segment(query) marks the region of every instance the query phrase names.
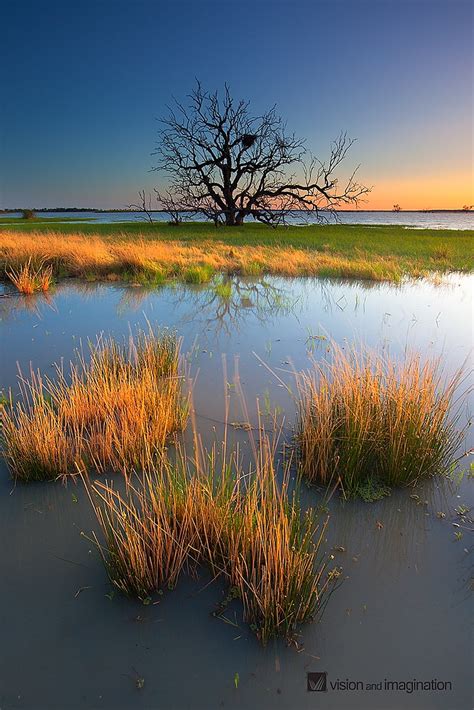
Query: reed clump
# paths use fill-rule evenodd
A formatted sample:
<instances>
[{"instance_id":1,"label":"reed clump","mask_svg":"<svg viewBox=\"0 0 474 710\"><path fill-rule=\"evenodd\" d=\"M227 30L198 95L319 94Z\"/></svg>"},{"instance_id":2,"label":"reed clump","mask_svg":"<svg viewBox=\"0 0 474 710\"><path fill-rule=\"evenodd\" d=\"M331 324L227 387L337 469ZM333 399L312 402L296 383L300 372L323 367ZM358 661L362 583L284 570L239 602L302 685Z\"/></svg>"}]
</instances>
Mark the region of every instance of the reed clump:
<instances>
[{"instance_id":1,"label":"reed clump","mask_svg":"<svg viewBox=\"0 0 474 710\"><path fill-rule=\"evenodd\" d=\"M51 264L46 264L42 259L36 267L30 257L26 262L16 267L12 266L11 268L6 270L6 274L9 279L22 294L31 295L37 291L46 292L50 289L53 281L53 268Z\"/></svg>"},{"instance_id":2,"label":"reed clump","mask_svg":"<svg viewBox=\"0 0 474 710\"><path fill-rule=\"evenodd\" d=\"M288 489L289 477L285 475L281 486L278 485L274 465L274 454L265 438L259 447L256 473L246 490L239 507L238 525L232 525L229 540L231 562L229 572L232 586L237 590L243 605L244 618L264 644L277 633L291 640L300 624L316 617L322 609L339 573L337 569L328 570L329 560L321 552L328 519L320 524L311 508L302 513L297 487L291 494Z\"/></svg>"},{"instance_id":3,"label":"reed clump","mask_svg":"<svg viewBox=\"0 0 474 710\"><path fill-rule=\"evenodd\" d=\"M136 485L128 485L125 493L120 493L109 483L86 481L92 503L104 540L104 545L94 536L111 581L122 592L142 598L175 586L181 574L203 563L209 567L216 578L224 579L230 590L229 597L241 599L244 619L264 645L274 636L280 635L292 640L300 625L317 616L323 609L339 575L338 569L330 569L332 557L323 554L324 537L327 521L319 523L313 511L302 512L296 491L290 495L288 488L289 475L285 473L282 486L277 483L272 450L267 438L263 437L255 467L245 472L235 453L200 452L190 460L183 449L179 449L173 462L164 456L143 474Z\"/></svg>"},{"instance_id":4,"label":"reed clump","mask_svg":"<svg viewBox=\"0 0 474 710\"><path fill-rule=\"evenodd\" d=\"M463 431L458 429L460 407L456 407L456 393L463 377L460 371L451 379L444 382L438 361L422 363L419 357L407 355L403 362L396 362L366 350L358 353L354 348L342 349L334 346L331 361L315 364L313 371L298 376L299 412L297 439L301 472L309 480L327 485L339 483L345 495L354 496L371 488L389 491L388 487L415 484L419 479L446 471L463 439Z\"/></svg>"},{"instance_id":5,"label":"reed clump","mask_svg":"<svg viewBox=\"0 0 474 710\"><path fill-rule=\"evenodd\" d=\"M171 333L156 334L151 330L146 333L140 333L122 345L111 339L99 339L95 345L90 345L90 358L78 353L77 361L71 364L67 374L58 366L54 379L46 378L32 371L28 380L20 376L20 397L2 410L2 433L4 454L12 474L18 479L29 480L51 479L72 474L89 466L100 472L108 470L126 471L129 466L139 467L149 452L162 448L170 434L182 427L186 419L187 403L182 393L182 378L180 374L179 340Z\"/></svg>"}]
</instances>

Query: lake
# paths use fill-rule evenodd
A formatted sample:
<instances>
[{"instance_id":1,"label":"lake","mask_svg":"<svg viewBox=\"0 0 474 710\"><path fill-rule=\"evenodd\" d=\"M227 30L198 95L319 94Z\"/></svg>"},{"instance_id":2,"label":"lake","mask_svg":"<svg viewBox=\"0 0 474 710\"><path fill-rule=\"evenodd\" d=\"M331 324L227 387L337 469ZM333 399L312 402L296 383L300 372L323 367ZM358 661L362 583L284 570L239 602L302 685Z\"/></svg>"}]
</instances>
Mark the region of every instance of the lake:
<instances>
[{"instance_id":1,"label":"lake","mask_svg":"<svg viewBox=\"0 0 474 710\"><path fill-rule=\"evenodd\" d=\"M470 230L474 229L474 212L450 211L429 212L415 211L410 212L374 211L346 211L338 213L338 219L341 224L380 225L394 225L430 229L437 229ZM127 221L144 221L143 213L135 212L76 212L38 212L36 217L46 220L53 218L57 220L62 218L84 220L88 222L107 223L113 223ZM153 220L157 222L168 221L170 217L165 213L153 213ZM288 219L289 223L294 224L303 223L302 217L295 215ZM310 224L315 222L315 215L307 215L305 222ZM2 216L8 217L21 218L21 213L10 213ZM200 220L197 215L193 220ZM335 222L329 215L330 221Z\"/></svg>"},{"instance_id":2,"label":"lake","mask_svg":"<svg viewBox=\"0 0 474 710\"><path fill-rule=\"evenodd\" d=\"M98 529L81 485L52 483L14 485L2 460L0 464L0 538L2 542L2 574L0 578L0 708L102 708L158 708L180 710L186 708L333 709L468 708L471 700L472 530L458 528L457 507L474 505L473 480L466 475L459 481L429 480L416 489L402 489L373 504L331 497L327 545L343 569L343 584L332 596L320 623L303 626L301 653L277 640L264 649L245 625L230 625L210 615L224 592L203 573L198 579L184 578L154 606L113 595L100 559L82 533ZM473 276L453 274L439 283L409 280L399 286L366 282L269 278L254 280L229 277L230 298L224 298L212 286L196 287L169 284L160 289L63 281L49 296L22 297L3 284L0 294L0 390L17 392L17 365L26 373L31 365L51 375L53 362L70 361L79 345L103 332L120 338L138 326L171 327L184 339L182 349L195 380L194 397L198 429L207 443L223 435L224 390L224 357L230 380L238 369L252 424L256 424L256 398L280 409L284 437L290 440L295 420L294 402L267 366L290 385L293 368L300 370L325 356L330 338L341 345L354 341L400 357L406 350L419 352L422 358L441 357L447 376L464 363L471 368ZM327 672L329 682L439 681L451 683L451 690L392 691L333 689L319 695L306 692L307 671ZM316 505L323 499L321 490L304 488L304 505ZM231 420L242 420L241 403L232 395ZM233 429L229 435L245 449L247 433ZM474 446L471 432L465 446ZM137 689L138 676L146 682Z\"/></svg>"}]
</instances>

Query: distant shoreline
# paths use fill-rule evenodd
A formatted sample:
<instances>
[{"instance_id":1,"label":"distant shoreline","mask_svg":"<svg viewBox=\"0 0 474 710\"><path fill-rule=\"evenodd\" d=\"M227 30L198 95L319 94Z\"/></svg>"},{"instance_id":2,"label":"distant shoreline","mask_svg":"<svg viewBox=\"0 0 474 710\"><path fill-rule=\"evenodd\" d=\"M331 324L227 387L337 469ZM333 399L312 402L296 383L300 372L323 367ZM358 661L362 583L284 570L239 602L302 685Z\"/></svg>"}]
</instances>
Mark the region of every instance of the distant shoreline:
<instances>
[{"instance_id":1,"label":"distant shoreline","mask_svg":"<svg viewBox=\"0 0 474 710\"><path fill-rule=\"evenodd\" d=\"M108 213L133 213L142 212L142 210L136 209L109 209L69 207L67 208L27 208L5 209L0 209L0 214L14 214L22 212L25 209L32 209L33 212L38 213L50 212L54 213L77 212ZM452 209L409 209L397 211L390 209L367 210L363 209L357 210L336 210L336 212L349 214L378 213L408 214L413 213L424 213L428 214L439 213L460 213L473 214L474 210ZM149 213L167 213L168 210L158 209L148 210ZM189 212L187 209L180 212L185 213Z\"/></svg>"}]
</instances>

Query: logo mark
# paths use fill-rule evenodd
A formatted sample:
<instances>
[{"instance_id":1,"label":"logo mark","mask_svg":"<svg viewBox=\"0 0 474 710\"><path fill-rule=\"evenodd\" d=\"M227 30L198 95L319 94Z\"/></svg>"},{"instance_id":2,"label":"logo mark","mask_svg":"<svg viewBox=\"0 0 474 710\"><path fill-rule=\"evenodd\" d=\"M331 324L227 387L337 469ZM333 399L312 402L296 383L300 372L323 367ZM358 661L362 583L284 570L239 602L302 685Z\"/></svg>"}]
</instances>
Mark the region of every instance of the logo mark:
<instances>
[{"instance_id":1,"label":"logo mark","mask_svg":"<svg viewBox=\"0 0 474 710\"><path fill-rule=\"evenodd\" d=\"M307 672L307 691L310 692L314 691L319 692L327 692L327 672Z\"/></svg>"}]
</instances>

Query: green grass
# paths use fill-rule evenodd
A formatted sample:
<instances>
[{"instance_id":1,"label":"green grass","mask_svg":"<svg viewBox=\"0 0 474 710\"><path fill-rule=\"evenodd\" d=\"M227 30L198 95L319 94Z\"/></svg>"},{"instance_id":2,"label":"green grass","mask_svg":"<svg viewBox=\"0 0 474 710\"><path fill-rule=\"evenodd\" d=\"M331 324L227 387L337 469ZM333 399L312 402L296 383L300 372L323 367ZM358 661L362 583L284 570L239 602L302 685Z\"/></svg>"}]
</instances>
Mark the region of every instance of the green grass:
<instances>
[{"instance_id":1,"label":"green grass","mask_svg":"<svg viewBox=\"0 0 474 710\"><path fill-rule=\"evenodd\" d=\"M143 222L120 222L112 224L94 223L79 223L62 219L35 220L29 221L0 218L0 228L16 231L58 232L62 234L95 234L109 238L133 239L138 235L155 239L190 242L200 242L206 240L222 241L231 246L241 246L245 245L294 247L350 256L357 252L379 256L396 256L408 261L419 260L423 266L432 261L449 262L452 268L462 270L471 269L473 265L474 230L444 230L412 229L394 226L330 225L313 225L305 227L291 227L272 229L260 224L249 224L233 228L217 228L205 223L188 223L176 228L163 223L151 225Z\"/></svg>"},{"instance_id":2,"label":"green grass","mask_svg":"<svg viewBox=\"0 0 474 710\"><path fill-rule=\"evenodd\" d=\"M408 275L417 276L430 271L470 271L474 264L474 230L444 230L412 229L399 226L327 225L314 225L303 227L281 227L273 230L263 225L250 223L234 228L216 228L206 223L187 223L177 227L163 223L153 224L142 222L90 223L57 219L13 220L9 218L0 218L0 231L6 232L75 234L84 235L97 235L109 242L119 241L154 240L180 242L189 246L198 246L204 242L219 244L229 248L230 256L239 246L294 248L329 256L333 256L366 263L359 278L383 280L387 269L387 259L391 259L399 276ZM203 283L212 277L201 269L201 265L197 263L191 267L185 279L191 283ZM256 275L270 271L265 264L256 262L246 266L246 272ZM354 276L353 270L347 263L336 275L343 276ZM335 276L334 267L328 267L328 276ZM324 276L324 265L318 274Z\"/></svg>"},{"instance_id":3,"label":"green grass","mask_svg":"<svg viewBox=\"0 0 474 710\"><path fill-rule=\"evenodd\" d=\"M81 217L39 217L35 216L27 219L20 217L0 217L0 228L9 225L16 225L20 228L21 225L25 226L25 223L28 223L30 229L27 231L37 231L39 225L44 225L52 223L58 223L60 224L65 223L86 222L91 218Z\"/></svg>"},{"instance_id":4,"label":"green grass","mask_svg":"<svg viewBox=\"0 0 474 710\"><path fill-rule=\"evenodd\" d=\"M193 284L204 284L209 282L214 274L214 270L209 265L203 264L205 265L198 265L191 267L184 271L183 275L183 279L186 283Z\"/></svg>"}]
</instances>

